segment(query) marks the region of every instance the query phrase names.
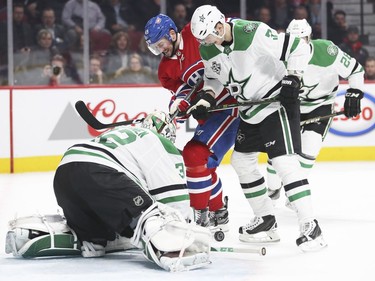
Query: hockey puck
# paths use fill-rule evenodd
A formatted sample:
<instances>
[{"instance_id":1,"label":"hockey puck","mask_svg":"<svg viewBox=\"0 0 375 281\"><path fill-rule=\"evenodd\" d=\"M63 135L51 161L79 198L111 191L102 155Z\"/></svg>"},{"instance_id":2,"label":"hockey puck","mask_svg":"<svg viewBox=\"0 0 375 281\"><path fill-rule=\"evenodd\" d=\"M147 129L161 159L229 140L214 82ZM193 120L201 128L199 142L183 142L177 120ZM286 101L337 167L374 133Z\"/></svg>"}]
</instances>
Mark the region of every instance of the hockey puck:
<instances>
[{"instance_id":1,"label":"hockey puck","mask_svg":"<svg viewBox=\"0 0 375 281\"><path fill-rule=\"evenodd\" d=\"M225 237L225 236L224 232L220 230L221 231L216 231L214 234L214 239L219 242L223 241Z\"/></svg>"}]
</instances>

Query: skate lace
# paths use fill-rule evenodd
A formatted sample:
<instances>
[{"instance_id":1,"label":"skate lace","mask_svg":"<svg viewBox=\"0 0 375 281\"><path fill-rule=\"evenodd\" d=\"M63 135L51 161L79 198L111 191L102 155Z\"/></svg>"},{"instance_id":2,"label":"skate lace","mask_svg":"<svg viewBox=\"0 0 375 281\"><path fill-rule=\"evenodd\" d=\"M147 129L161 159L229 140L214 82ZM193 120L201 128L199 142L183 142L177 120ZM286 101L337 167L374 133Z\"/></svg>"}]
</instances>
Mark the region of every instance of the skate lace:
<instances>
[{"instance_id":1,"label":"skate lace","mask_svg":"<svg viewBox=\"0 0 375 281\"><path fill-rule=\"evenodd\" d=\"M242 228L245 230L251 230L255 228L264 222L263 221L260 217L255 216L257 217L255 217L251 220L249 224L247 224Z\"/></svg>"}]
</instances>

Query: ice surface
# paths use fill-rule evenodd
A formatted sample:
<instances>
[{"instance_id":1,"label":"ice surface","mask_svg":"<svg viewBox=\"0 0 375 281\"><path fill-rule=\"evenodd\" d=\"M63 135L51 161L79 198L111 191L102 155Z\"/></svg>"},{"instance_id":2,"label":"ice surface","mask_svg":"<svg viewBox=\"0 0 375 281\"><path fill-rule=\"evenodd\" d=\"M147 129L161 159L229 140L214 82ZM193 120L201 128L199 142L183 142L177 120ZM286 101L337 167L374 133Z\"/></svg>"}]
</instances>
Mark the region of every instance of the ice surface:
<instances>
[{"instance_id":1,"label":"ice surface","mask_svg":"<svg viewBox=\"0 0 375 281\"><path fill-rule=\"evenodd\" d=\"M302 253L295 244L295 240L298 236L298 227L295 214L284 206L283 194L275 206L281 242L272 244L264 244L267 249L267 255L223 253L212 253L212 264L204 268L187 272L173 273L165 272L146 260L138 253L120 253L108 255L104 258L86 259L79 257L72 258L38 259L33 260L19 259L5 253L5 237L7 230L7 222L15 216L30 215L37 212L52 214L58 209L52 187L53 172L0 175L0 281L21 280L36 281L64 281L85 280L89 281L104 280L108 281L175 280L194 280L198 281L213 280L286 281L331 280L375 280L374 261L375 246L374 242L375 224L375 162L326 163L318 162L312 171L310 179L315 212L324 234L328 247L321 251L312 253ZM230 231L224 241L215 245L224 246L249 247L238 241L238 227L248 222L252 216L251 210L243 196L233 168L229 164L219 168L219 173L222 179L225 195L229 195ZM262 165L262 172L266 168Z\"/></svg>"}]
</instances>

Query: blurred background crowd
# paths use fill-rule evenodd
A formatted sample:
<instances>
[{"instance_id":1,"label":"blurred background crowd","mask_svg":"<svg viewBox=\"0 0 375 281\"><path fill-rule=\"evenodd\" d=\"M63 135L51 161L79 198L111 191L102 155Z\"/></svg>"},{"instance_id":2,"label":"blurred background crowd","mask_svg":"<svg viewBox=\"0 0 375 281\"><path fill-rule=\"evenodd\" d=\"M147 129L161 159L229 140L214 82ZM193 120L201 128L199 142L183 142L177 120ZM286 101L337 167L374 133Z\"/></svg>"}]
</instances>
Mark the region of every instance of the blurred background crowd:
<instances>
[{"instance_id":1,"label":"blurred background crowd","mask_svg":"<svg viewBox=\"0 0 375 281\"><path fill-rule=\"evenodd\" d=\"M358 60L365 68L367 80L375 80L375 0L348 0L336 1L314 0L215 0L94 0L0 0L0 85L26 85L38 85L49 86L86 84L139 84L158 83L157 70L160 58L150 53L143 38L145 24L152 17L162 12L170 16L175 22L179 30L188 23L196 7L205 4L215 5L228 17L240 17L264 22L279 32L284 32L291 19L307 19L313 29L313 38L325 38L331 40L345 52Z\"/></svg>"}]
</instances>

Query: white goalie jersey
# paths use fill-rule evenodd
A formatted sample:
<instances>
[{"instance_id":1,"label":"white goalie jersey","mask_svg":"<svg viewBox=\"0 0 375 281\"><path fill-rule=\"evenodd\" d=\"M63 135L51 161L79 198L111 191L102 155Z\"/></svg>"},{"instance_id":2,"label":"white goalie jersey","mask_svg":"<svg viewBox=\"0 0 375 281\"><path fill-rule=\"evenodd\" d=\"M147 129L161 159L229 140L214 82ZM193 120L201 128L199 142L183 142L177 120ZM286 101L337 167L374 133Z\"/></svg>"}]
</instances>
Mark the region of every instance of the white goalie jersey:
<instances>
[{"instance_id":1,"label":"white goalie jersey","mask_svg":"<svg viewBox=\"0 0 375 281\"><path fill-rule=\"evenodd\" d=\"M111 167L119 171L124 173L141 187L151 194L156 201L166 204L181 211L184 217L190 217L189 197L186 187L186 183L185 168L181 154L172 142L148 129L136 127L122 126L113 129L97 137L91 141L75 145L69 148L64 155L62 160L59 166L72 162L88 162L95 163Z\"/></svg>"}]
</instances>

